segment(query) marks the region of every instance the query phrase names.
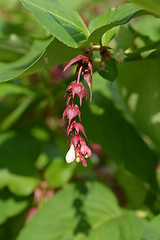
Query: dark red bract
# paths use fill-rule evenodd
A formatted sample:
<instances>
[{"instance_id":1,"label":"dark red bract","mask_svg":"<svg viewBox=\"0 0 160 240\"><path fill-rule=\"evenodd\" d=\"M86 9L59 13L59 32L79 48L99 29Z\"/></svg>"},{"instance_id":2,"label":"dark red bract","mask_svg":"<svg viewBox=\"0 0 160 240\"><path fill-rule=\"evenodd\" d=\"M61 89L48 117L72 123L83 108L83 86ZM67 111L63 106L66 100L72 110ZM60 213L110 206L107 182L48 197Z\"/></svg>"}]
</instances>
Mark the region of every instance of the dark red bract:
<instances>
[{"instance_id":1,"label":"dark red bract","mask_svg":"<svg viewBox=\"0 0 160 240\"><path fill-rule=\"evenodd\" d=\"M77 116L78 116L81 121L80 115L80 111L78 105L73 106L69 105L68 106L64 111L63 114L63 119L66 115L67 116L69 120L69 125L71 122L71 120Z\"/></svg>"},{"instance_id":2,"label":"dark red bract","mask_svg":"<svg viewBox=\"0 0 160 240\"><path fill-rule=\"evenodd\" d=\"M86 138L87 138L85 132L84 128L81 123L77 123L76 121L72 121L74 122L70 125L69 125L67 129L68 135L78 135L80 131L83 133Z\"/></svg>"},{"instance_id":3,"label":"dark red bract","mask_svg":"<svg viewBox=\"0 0 160 240\"><path fill-rule=\"evenodd\" d=\"M87 91L85 86L80 82L81 83L76 83L76 81L74 81L67 87L66 92L70 97L70 95L71 93L74 99L75 95L77 95L80 99L80 107L82 104L82 100L85 95L86 97L86 101L87 99Z\"/></svg>"}]
</instances>

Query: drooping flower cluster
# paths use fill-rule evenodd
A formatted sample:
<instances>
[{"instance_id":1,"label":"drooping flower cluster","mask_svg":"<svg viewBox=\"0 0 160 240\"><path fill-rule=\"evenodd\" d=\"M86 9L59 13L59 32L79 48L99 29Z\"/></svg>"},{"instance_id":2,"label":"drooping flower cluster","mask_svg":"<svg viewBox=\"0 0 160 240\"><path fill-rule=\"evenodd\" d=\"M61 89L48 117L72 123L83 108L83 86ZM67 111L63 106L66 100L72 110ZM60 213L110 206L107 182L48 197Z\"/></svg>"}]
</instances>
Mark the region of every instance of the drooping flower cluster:
<instances>
[{"instance_id":1,"label":"drooping flower cluster","mask_svg":"<svg viewBox=\"0 0 160 240\"><path fill-rule=\"evenodd\" d=\"M70 148L66 155L66 162L69 163L73 162L75 159L77 163L81 162L85 168L86 166L87 168L87 163L86 159L91 156L91 152L90 148L86 145L86 141L85 140L79 133L83 133L84 137L87 139L84 128L80 122L77 122L78 120L81 121L81 113L79 108L77 104L75 104L75 97L78 96L80 100L80 106L82 106L82 101L84 96L86 96L86 101L87 99L87 90L85 86L80 81L82 76L87 83L89 87L90 91L90 102L92 98L92 78L93 68L92 63L89 57L84 55L78 55L78 56L71 60L67 65L64 70L64 71L69 67L73 65L77 64L76 73L77 74L78 74L77 80L71 82L68 86L66 90L65 96L68 95L67 106L63 113L63 119L66 115L69 121L69 124L67 130L68 137L71 137L70 146ZM72 101L72 104L69 103Z\"/></svg>"}]
</instances>

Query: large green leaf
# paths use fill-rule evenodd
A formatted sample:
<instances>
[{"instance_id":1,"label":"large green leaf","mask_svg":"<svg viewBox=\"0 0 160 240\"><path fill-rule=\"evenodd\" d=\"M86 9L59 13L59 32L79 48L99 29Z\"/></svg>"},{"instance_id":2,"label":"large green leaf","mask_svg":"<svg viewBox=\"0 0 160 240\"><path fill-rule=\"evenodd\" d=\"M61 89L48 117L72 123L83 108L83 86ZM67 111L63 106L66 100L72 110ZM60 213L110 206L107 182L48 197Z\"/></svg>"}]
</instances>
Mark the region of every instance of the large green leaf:
<instances>
[{"instance_id":1,"label":"large green leaf","mask_svg":"<svg viewBox=\"0 0 160 240\"><path fill-rule=\"evenodd\" d=\"M142 240L159 240L160 238L160 215L157 216L149 223L145 226L141 239Z\"/></svg>"},{"instance_id":2,"label":"large green leaf","mask_svg":"<svg viewBox=\"0 0 160 240\"><path fill-rule=\"evenodd\" d=\"M89 35L89 33L84 23L78 14L78 13L65 7L56 1L48 0L21 0L22 4L27 8L32 11L41 24L55 36L60 41L71 47L78 47L78 44L83 41L86 40Z\"/></svg>"},{"instance_id":3,"label":"large green leaf","mask_svg":"<svg viewBox=\"0 0 160 240\"><path fill-rule=\"evenodd\" d=\"M113 158L120 164L124 165L125 168L144 181L154 183L155 179L155 170L157 163L157 158L153 151L149 149L140 136L136 129L123 117L122 113L114 106L113 102L106 97L107 89L107 82L105 86L105 80L97 74L93 76L93 101L90 105L86 104L83 105L82 116L82 120L86 129L86 133L89 140L96 143L100 143L107 155ZM144 158L145 160L145 169L144 166Z\"/></svg>"},{"instance_id":4,"label":"large green leaf","mask_svg":"<svg viewBox=\"0 0 160 240\"><path fill-rule=\"evenodd\" d=\"M89 182L83 185L79 184L70 186L56 194L56 195L43 206L20 233L17 240L51 240L59 239L64 240L95 240L99 239L104 240L108 239L109 240L139 240L143 225L141 220L133 213L128 212L124 213L118 206L117 202L112 192L107 187L95 182Z\"/></svg>"},{"instance_id":5,"label":"large green leaf","mask_svg":"<svg viewBox=\"0 0 160 240\"><path fill-rule=\"evenodd\" d=\"M138 7L133 4L129 3L125 4L116 10L110 10L108 14L103 16L100 16L96 18L93 20L92 21L89 26L89 31L90 29L91 34L89 38L89 41L95 43L99 43L100 40L103 34L107 31L115 27L126 23L132 18L139 12L142 10L142 9Z\"/></svg>"},{"instance_id":6,"label":"large green leaf","mask_svg":"<svg viewBox=\"0 0 160 240\"><path fill-rule=\"evenodd\" d=\"M153 13L154 14L160 16L160 4L159 0L130 0L130 1L139 6L143 8L149 12Z\"/></svg>"},{"instance_id":7,"label":"large green leaf","mask_svg":"<svg viewBox=\"0 0 160 240\"><path fill-rule=\"evenodd\" d=\"M160 73L160 69L159 67L160 63L159 60L144 60L140 61L128 62L124 63L119 66L119 73L117 81L121 89L122 95L128 106L132 114L135 119L137 124L141 131L150 137L160 153L160 112L159 108L160 102L160 95L159 91L160 85L159 77Z\"/></svg>"},{"instance_id":8,"label":"large green leaf","mask_svg":"<svg viewBox=\"0 0 160 240\"><path fill-rule=\"evenodd\" d=\"M3 190L4 191L0 191L0 213L1 211L0 218L0 224L3 224L7 219L16 215L23 211L26 207L27 207L28 203L27 199L26 199L12 195L9 191Z\"/></svg>"},{"instance_id":9,"label":"large green leaf","mask_svg":"<svg viewBox=\"0 0 160 240\"><path fill-rule=\"evenodd\" d=\"M19 60L12 63L0 63L0 82L11 80L18 78L37 72L39 72L50 67L64 63L66 61L68 61L75 56L80 53L80 49L78 48L74 48L68 47L62 43L55 39L51 42L52 39L49 39L45 41L36 41L29 52L24 57Z\"/></svg>"}]
</instances>

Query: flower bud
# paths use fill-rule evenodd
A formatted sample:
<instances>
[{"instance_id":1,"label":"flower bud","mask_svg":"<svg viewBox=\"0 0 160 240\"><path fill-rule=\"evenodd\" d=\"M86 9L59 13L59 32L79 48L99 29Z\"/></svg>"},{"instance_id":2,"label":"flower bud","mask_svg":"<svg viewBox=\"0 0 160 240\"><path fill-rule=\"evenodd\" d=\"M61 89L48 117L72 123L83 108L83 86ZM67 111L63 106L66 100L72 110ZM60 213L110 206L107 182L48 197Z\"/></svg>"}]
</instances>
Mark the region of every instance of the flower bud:
<instances>
[{"instance_id":1,"label":"flower bud","mask_svg":"<svg viewBox=\"0 0 160 240\"><path fill-rule=\"evenodd\" d=\"M74 161L75 159L75 150L73 144L72 144L69 150L66 155L66 161L68 164Z\"/></svg>"}]
</instances>

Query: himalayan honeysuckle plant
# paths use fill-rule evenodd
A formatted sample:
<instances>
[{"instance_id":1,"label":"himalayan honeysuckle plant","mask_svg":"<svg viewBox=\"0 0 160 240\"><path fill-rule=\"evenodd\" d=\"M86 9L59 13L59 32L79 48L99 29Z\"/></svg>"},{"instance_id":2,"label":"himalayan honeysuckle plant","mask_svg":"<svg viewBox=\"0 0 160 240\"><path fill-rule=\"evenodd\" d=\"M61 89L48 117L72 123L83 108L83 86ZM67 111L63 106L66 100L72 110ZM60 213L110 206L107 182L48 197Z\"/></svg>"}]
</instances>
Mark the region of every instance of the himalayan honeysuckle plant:
<instances>
[{"instance_id":1,"label":"himalayan honeysuckle plant","mask_svg":"<svg viewBox=\"0 0 160 240\"><path fill-rule=\"evenodd\" d=\"M160 240L160 0L154 0L48 0L0 0L0 239L5 240Z\"/></svg>"}]
</instances>

